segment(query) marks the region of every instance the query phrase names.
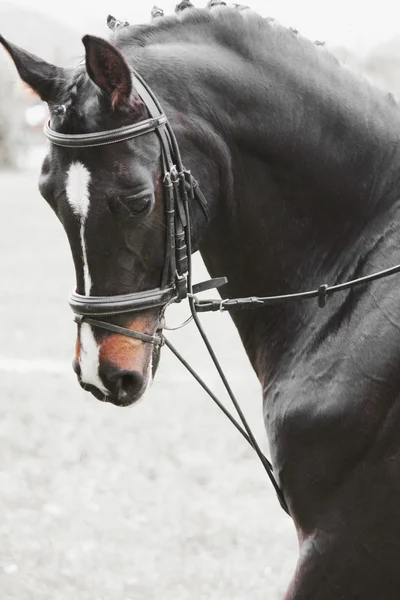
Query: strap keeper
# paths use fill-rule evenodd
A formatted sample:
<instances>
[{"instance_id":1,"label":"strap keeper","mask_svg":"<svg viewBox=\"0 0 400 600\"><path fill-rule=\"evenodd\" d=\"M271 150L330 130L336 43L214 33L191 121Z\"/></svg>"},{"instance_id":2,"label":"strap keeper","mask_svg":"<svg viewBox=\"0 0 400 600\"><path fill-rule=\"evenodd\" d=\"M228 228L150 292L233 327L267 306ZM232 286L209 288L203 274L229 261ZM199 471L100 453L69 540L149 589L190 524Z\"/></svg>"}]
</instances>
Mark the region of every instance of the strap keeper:
<instances>
[{"instance_id":1,"label":"strap keeper","mask_svg":"<svg viewBox=\"0 0 400 600\"><path fill-rule=\"evenodd\" d=\"M175 283L177 295L176 300L178 303L186 298L188 294L187 283L187 279L185 275L180 275L176 272Z\"/></svg>"},{"instance_id":2,"label":"strap keeper","mask_svg":"<svg viewBox=\"0 0 400 600\"><path fill-rule=\"evenodd\" d=\"M319 308L323 308L326 306L328 287L330 287L326 284L322 284L318 289L318 304Z\"/></svg>"}]
</instances>

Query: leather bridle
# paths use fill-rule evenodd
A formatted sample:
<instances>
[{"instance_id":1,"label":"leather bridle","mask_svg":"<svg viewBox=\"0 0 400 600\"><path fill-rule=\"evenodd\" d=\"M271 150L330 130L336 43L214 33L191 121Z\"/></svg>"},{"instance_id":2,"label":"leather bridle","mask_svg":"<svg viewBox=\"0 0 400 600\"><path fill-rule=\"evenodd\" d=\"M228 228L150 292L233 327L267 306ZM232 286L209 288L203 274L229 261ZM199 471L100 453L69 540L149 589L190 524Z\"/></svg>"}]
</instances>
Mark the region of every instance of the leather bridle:
<instances>
[{"instance_id":1,"label":"leather bridle","mask_svg":"<svg viewBox=\"0 0 400 600\"><path fill-rule=\"evenodd\" d=\"M207 203L195 179L183 166L176 138L169 122L152 90L137 72L132 70L134 84L149 113L150 118L118 129L85 134L66 134L55 132L47 122L44 129L46 137L55 145L70 148L90 148L126 141L154 132L159 136L163 169L163 184L167 230L164 266L159 288L122 295L97 297L71 293L69 303L78 324L84 322L96 327L159 346L166 344L254 449L261 461L276 492L282 508L290 515L284 495L274 476L272 466L261 450L236 399L198 317L198 312L219 311L230 311L257 308L295 301L316 298L320 307L324 307L328 298L336 292L347 290L400 272L400 265L361 278L330 286L325 283L316 289L296 294L216 300L212 299L202 300L197 298L197 294L224 285L228 281L224 276L192 286L190 207L196 201L208 221L209 215ZM179 302L188 298L192 316L243 425L239 423L219 400L212 391L163 334L165 309L172 303ZM158 330L153 336L115 325L102 319L116 315L133 313L153 308L159 309L161 317Z\"/></svg>"},{"instance_id":2,"label":"leather bridle","mask_svg":"<svg viewBox=\"0 0 400 600\"><path fill-rule=\"evenodd\" d=\"M47 138L55 145L70 148L89 148L107 145L130 140L154 132L158 135L161 146L163 177L163 186L166 216L166 243L164 267L159 288L122 295L98 297L82 295L74 292L70 295L69 303L79 322L84 320L94 326L120 333L130 331L130 336L154 344L162 344L162 338L158 335L153 336L120 328L98 318L112 316L155 308L163 308L173 302L179 302L186 298L188 293L187 279L188 263L187 241L190 227L187 204L196 200L208 221L209 217L207 203L197 183L188 171L183 167L178 145L172 129L155 96L139 74L133 71L135 86L146 107L150 117L135 124L111 130L84 134L67 134L55 132L47 122L44 132ZM226 281L221 279L212 281L205 288L203 283L201 289L208 289L221 285ZM200 287L190 291L196 294Z\"/></svg>"}]
</instances>

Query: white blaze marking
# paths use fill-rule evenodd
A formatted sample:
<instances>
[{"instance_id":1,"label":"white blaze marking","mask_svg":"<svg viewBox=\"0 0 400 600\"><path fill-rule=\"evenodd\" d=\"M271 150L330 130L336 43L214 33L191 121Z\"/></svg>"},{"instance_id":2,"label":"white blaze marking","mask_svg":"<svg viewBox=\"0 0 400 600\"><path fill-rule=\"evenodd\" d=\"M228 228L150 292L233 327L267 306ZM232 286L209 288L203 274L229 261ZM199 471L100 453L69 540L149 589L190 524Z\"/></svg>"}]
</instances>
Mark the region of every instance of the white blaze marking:
<instances>
[{"instance_id":1,"label":"white blaze marking","mask_svg":"<svg viewBox=\"0 0 400 600\"><path fill-rule=\"evenodd\" d=\"M84 287L85 295L90 295L91 285L91 280L88 266L87 251L85 239L85 224L89 209L90 203L89 186L91 178L90 171L81 163L75 162L70 165L67 175L66 191L67 199L73 211L80 219L80 237L82 254L84 281Z\"/></svg>"},{"instance_id":2,"label":"white blaze marking","mask_svg":"<svg viewBox=\"0 0 400 600\"><path fill-rule=\"evenodd\" d=\"M75 162L71 164L67 174L66 189L67 200L73 211L80 218L80 238L82 254L84 285L84 291L85 295L90 295L91 287L91 279L89 270L85 237L85 226L90 204L90 200L89 187L91 179L90 171L80 162ZM105 394L109 394L99 375L99 347L96 341L91 327L87 324L83 323L80 328L80 354L79 358L82 382L94 386Z\"/></svg>"},{"instance_id":3,"label":"white blaze marking","mask_svg":"<svg viewBox=\"0 0 400 600\"><path fill-rule=\"evenodd\" d=\"M80 330L80 357L81 377L83 382L94 386L106 395L108 395L108 391L105 387L99 375L99 348L95 339L91 327L86 323L82 323Z\"/></svg>"},{"instance_id":4,"label":"white blaze marking","mask_svg":"<svg viewBox=\"0 0 400 600\"><path fill-rule=\"evenodd\" d=\"M148 381L145 392L147 392L150 388L152 386L153 380L153 372L152 374L153 366L153 352L151 351L149 362L148 369L147 373Z\"/></svg>"}]
</instances>

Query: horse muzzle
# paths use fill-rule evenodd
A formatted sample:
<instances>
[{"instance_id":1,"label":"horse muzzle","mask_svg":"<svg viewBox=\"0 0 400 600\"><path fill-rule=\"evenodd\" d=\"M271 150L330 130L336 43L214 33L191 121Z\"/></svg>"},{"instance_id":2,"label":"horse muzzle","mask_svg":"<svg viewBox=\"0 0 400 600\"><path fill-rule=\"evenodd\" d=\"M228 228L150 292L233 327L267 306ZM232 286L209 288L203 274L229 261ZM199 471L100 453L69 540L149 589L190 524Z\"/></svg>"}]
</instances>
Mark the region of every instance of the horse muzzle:
<instances>
[{"instance_id":1,"label":"horse muzzle","mask_svg":"<svg viewBox=\"0 0 400 600\"><path fill-rule=\"evenodd\" d=\"M137 337L130 337L123 333L108 331L99 336L88 322L82 321L79 325L73 368L83 389L90 392L99 400L112 403L118 406L128 406L138 401L151 384L158 361L160 345L149 343ZM158 316L152 315L137 315L131 318L124 325L123 331L133 331L140 334L144 337L159 338L159 333L150 333L158 328Z\"/></svg>"}]
</instances>

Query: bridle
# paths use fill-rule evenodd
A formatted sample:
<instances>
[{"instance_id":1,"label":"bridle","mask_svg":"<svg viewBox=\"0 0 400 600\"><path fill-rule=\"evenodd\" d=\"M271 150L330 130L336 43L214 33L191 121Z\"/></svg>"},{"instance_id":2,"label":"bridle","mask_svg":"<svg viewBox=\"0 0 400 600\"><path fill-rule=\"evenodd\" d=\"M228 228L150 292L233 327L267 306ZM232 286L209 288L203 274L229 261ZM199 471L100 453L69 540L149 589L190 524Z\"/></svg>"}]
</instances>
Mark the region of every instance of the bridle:
<instances>
[{"instance_id":1,"label":"bridle","mask_svg":"<svg viewBox=\"0 0 400 600\"><path fill-rule=\"evenodd\" d=\"M188 208L188 202L197 201L208 221L209 217L207 203L197 183L188 171L184 169L175 135L155 96L139 74L133 71L135 86L151 117L135 124L112 130L83 134L69 134L59 133L51 129L49 122L45 126L45 135L55 145L70 148L91 148L126 141L154 132L158 135L161 146L163 177L163 186L166 216L166 242L164 266L159 287L152 289L123 295L98 297L87 296L72 292L69 303L76 316L99 328L120 332L120 328L98 318L157 308L163 308L173 302L179 302L186 298L188 293L187 273L188 269L188 255L187 242L190 226ZM150 336L137 332L131 332L137 339L155 344L161 344L161 336ZM222 284L226 280L214 280L206 289Z\"/></svg>"},{"instance_id":2,"label":"bridle","mask_svg":"<svg viewBox=\"0 0 400 600\"><path fill-rule=\"evenodd\" d=\"M316 298L320 307L324 307L328 298L337 292L353 288L400 272L400 265L357 279L331 286L324 284L317 289L294 294L273 296L229 299L198 299L197 294L224 285L227 281L226 277L215 278L196 285L192 285L190 206L196 201L208 222L210 216L206 200L191 173L184 168L176 138L169 122L152 90L137 72L132 70L135 86L151 117L138 123L111 130L85 134L66 134L55 132L47 122L44 129L45 136L55 145L70 148L88 148L117 143L155 132L160 140L163 174L163 184L166 218L166 239L165 260L159 288L115 296L87 296L72 292L68 302L75 315L75 321L79 324L84 322L96 327L159 346L166 344L254 449L261 461L276 492L282 508L290 515L284 495L274 476L272 466L261 450L236 399L198 317L198 312L219 311L230 311L257 308L294 301ZM243 425L239 423L219 400L212 391L163 334L165 309L172 303L179 302L187 298L190 306L192 317L206 346ZM159 327L153 336L115 325L102 318L152 309L159 308L161 317Z\"/></svg>"}]
</instances>

